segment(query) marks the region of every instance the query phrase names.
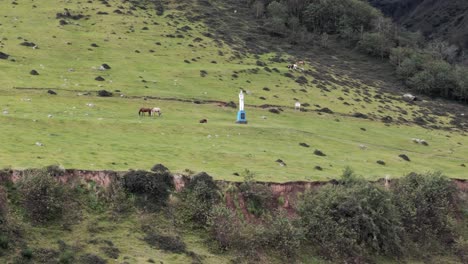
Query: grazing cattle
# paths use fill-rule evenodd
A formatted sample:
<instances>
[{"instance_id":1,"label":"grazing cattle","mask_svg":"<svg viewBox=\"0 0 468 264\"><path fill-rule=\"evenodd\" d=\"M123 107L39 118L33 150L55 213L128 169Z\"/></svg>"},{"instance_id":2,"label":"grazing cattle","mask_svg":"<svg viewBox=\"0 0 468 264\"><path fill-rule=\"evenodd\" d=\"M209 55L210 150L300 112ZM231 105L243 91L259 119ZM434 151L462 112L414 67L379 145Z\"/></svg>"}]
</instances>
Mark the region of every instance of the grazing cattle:
<instances>
[{"instance_id":1,"label":"grazing cattle","mask_svg":"<svg viewBox=\"0 0 468 264\"><path fill-rule=\"evenodd\" d=\"M286 66L288 67L286 68L290 69L297 70L298 68L297 64L291 64Z\"/></svg>"},{"instance_id":2,"label":"grazing cattle","mask_svg":"<svg viewBox=\"0 0 468 264\"><path fill-rule=\"evenodd\" d=\"M301 60L302 61L297 61L296 64L299 65L305 65L305 62Z\"/></svg>"},{"instance_id":3,"label":"grazing cattle","mask_svg":"<svg viewBox=\"0 0 468 264\"><path fill-rule=\"evenodd\" d=\"M295 104L294 108L295 110L299 110L300 112L301 106L300 102L297 101Z\"/></svg>"},{"instance_id":4,"label":"grazing cattle","mask_svg":"<svg viewBox=\"0 0 468 264\"><path fill-rule=\"evenodd\" d=\"M417 97L411 94L407 93L408 94L404 94L403 97L404 100L412 102L412 101L416 101L418 100Z\"/></svg>"},{"instance_id":5,"label":"grazing cattle","mask_svg":"<svg viewBox=\"0 0 468 264\"><path fill-rule=\"evenodd\" d=\"M159 117L160 116L162 115L161 110L160 108L156 107L154 108L152 108L151 111L150 115L152 116L156 115L154 114L157 113Z\"/></svg>"},{"instance_id":6,"label":"grazing cattle","mask_svg":"<svg viewBox=\"0 0 468 264\"><path fill-rule=\"evenodd\" d=\"M202 119L198 122L201 123L207 123L207 119Z\"/></svg>"}]
</instances>

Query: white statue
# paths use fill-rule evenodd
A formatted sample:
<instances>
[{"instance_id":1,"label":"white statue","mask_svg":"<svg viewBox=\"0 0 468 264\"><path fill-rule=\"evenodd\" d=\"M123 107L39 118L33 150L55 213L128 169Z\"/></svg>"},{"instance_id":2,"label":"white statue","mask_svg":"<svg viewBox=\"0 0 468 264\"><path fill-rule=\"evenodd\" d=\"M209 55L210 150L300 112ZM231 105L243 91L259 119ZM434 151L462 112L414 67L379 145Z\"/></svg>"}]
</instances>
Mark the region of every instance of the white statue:
<instances>
[{"instance_id":1,"label":"white statue","mask_svg":"<svg viewBox=\"0 0 468 264\"><path fill-rule=\"evenodd\" d=\"M244 110L244 95L242 91L242 89L239 94L239 110L242 111Z\"/></svg>"}]
</instances>

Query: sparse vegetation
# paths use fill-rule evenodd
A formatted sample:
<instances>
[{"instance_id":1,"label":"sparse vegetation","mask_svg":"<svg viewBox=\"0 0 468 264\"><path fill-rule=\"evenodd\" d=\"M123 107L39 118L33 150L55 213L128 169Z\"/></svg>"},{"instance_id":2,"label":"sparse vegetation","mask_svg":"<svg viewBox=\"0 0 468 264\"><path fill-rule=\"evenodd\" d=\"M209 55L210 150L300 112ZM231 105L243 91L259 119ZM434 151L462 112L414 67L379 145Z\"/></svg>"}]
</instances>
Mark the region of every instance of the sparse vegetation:
<instances>
[{"instance_id":1,"label":"sparse vegetation","mask_svg":"<svg viewBox=\"0 0 468 264\"><path fill-rule=\"evenodd\" d=\"M176 198L156 211L146 210L155 204L151 196L161 198L160 192L138 188L144 181L150 186L157 184L167 186L163 177L158 178L157 173L142 171L131 171L107 187L112 191L120 180L133 182L127 191L137 195L148 195L146 199L140 199L134 215L124 211L123 216L111 205L117 201L111 198L102 200L102 210L95 210L89 207L88 199L79 189L84 187L71 182L59 183L60 177L50 175L56 170L50 169L31 170L23 175L28 181L22 179L8 188L9 196L16 197L18 193L24 194L23 185L35 182L55 195L54 187L67 189L67 200L74 200L83 205L73 210L83 211L79 221L69 222L58 216L57 210L43 211L45 215L55 217L43 218L38 226L23 225L29 236L22 236L18 228L0 225L0 261L13 259L19 263L53 261L60 263L107 263L107 259L136 261L133 257L129 258L127 238L146 250L161 250L162 254L176 254L183 258L199 261L207 259L194 245L194 233L214 242L207 247L222 250L222 260L250 261L262 259L288 261L300 260L304 251L314 252L317 256L335 262L372 262L376 259L394 259L398 261L443 256L464 261L466 257L464 227L466 220L466 197L460 196L451 180L438 173L418 174L412 173L392 183L389 189L367 181L355 174L351 168L347 167L339 180L304 193L298 192L293 199L290 192L287 203L285 193L276 200L269 186L255 181L255 173L248 170L243 171L244 183L216 183L207 173L199 173L186 182L185 188ZM11 219L17 219L31 204L21 202L11 204ZM64 240L54 240L57 236L41 233L50 229L62 234ZM124 195L118 201L133 204L132 196ZM82 242L84 237L74 238L77 234L88 236L86 246ZM42 234L40 241L30 234ZM44 238L51 247L43 248ZM129 178L137 176L141 181L136 182ZM151 254L143 253L144 262ZM299 205L295 207L287 206L291 202ZM133 226L140 225L141 229Z\"/></svg>"},{"instance_id":2,"label":"sparse vegetation","mask_svg":"<svg viewBox=\"0 0 468 264\"><path fill-rule=\"evenodd\" d=\"M70 204L70 195L68 187L58 182L48 171L44 169L32 170L26 171L18 184L18 188L21 195L21 202L26 210L25 211L29 218L34 223L41 224L56 220L61 220L66 212L66 210Z\"/></svg>"}]
</instances>

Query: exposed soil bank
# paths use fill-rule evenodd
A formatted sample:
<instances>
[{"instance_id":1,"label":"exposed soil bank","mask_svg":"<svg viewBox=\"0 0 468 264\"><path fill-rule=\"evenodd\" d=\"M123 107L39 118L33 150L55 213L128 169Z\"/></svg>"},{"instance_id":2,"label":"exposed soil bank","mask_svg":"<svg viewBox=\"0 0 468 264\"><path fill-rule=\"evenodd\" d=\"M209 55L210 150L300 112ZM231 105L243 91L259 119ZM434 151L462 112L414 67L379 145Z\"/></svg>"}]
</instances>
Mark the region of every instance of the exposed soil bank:
<instances>
[{"instance_id":1,"label":"exposed soil bank","mask_svg":"<svg viewBox=\"0 0 468 264\"><path fill-rule=\"evenodd\" d=\"M110 184L126 173L126 171L111 171L109 170L99 171L72 169L66 169L61 175L57 175L58 179L63 182L72 182L75 180L79 180L92 181L105 188L109 187ZM286 199L285 204L290 196L294 196L298 193L311 189L316 189L327 184L337 184L337 180L332 180L328 181L297 181L281 183L269 182L258 182L269 186L275 196L282 196ZM11 170L0 173L0 183L9 180L15 182L21 178L25 171L21 170ZM175 188L177 192L181 191L190 180L190 177L175 174L173 177ZM468 192L468 181L464 179L452 179L459 191ZM215 180L220 185L232 184L239 185L241 182L231 182L223 180ZM380 179L374 182L385 186L385 179ZM391 184L390 180L387 184Z\"/></svg>"}]
</instances>

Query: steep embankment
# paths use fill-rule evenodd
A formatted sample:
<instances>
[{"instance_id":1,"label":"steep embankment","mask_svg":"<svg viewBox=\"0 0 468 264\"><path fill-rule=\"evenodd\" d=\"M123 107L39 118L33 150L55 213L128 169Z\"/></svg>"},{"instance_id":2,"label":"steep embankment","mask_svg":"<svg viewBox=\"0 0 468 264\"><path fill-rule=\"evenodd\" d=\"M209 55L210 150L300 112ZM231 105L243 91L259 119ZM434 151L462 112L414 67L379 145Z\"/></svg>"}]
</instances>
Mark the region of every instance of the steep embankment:
<instances>
[{"instance_id":1,"label":"steep embankment","mask_svg":"<svg viewBox=\"0 0 468 264\"><path fill-rule=\"evenodd\" d=\"M395 21L413 31L421 31L424 35L435 39L439 38L448 40L452 43L464 49L468 48L468 2L463 0L454 0L450 1L440 0L368 0L372 5L380 9L384 14L394 18Z\"/></svg>"}]
</instances>

